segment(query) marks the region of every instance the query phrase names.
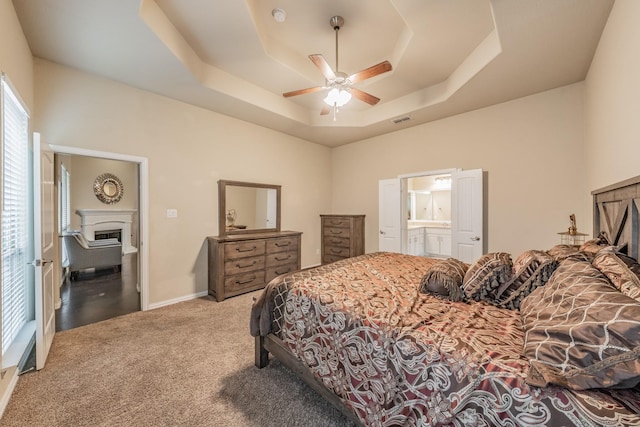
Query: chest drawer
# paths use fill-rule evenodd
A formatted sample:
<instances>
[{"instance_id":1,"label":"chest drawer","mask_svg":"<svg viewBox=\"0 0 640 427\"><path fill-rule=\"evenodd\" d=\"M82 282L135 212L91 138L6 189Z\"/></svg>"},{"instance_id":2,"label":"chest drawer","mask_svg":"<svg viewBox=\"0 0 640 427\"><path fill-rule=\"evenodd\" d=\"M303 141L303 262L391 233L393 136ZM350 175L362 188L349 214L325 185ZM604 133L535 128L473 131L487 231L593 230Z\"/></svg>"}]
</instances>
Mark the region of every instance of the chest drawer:
<instances>
[{"instance_id":1,"label":"chest drawer","mask_svg":"<svg viewBox=\"0 0 640 427\"><path fill-rule=\"evenodd\" d=\"M230 275L234 275L257 270L264 269L265 265L265 256L257 256L255 257L242 258L227 260L225 263L224 271L226 276Z\"/></svg>"},{"instance_id":2,"label":"chest drawer","mask_svg":"<svg viewBox=\"0 0 640 427\"><path fill-rule=\"evenodd\" d=\"M350 245L351 239L348 237L325 236L324 236L323 239L323 244L327 247L347 247L347 249Z\"/></svg>"},{"instance_id":3,"label":"chest drawer","mask_svg":"<svg viewBox=\"0 0 640 427\"><path fill-rule=\"evenodd\" d=\"M350 257L350 249L347 247L336 247L338 246L326 247L325 245L325 255L332 256L337 256L342 258L346 258Z\"/></svg>"},{"instance_id":4,"label":"chest drawer","mask_svg":"<svg viewBox=\"0 0 640 427\"><path fill-rule=\"evenodd\" d=\"M287 251L298 251L298 237L286 237L274 239L271 239L266 242L266 251L268 254L273 253Z\"/></svg>"},{"instance_id":5,"label":"chest drawer","mask_svg":"<svg viewBox=\"0 0 640 427\"><path fill-rule=\"evenodd\" d=\"M348 228L351 226L351 219L349 218L325 218L323 219L324 223L324 226L327 227Z\"/></svg>"},{"instance_id":6,"label":"chest drawer","mask_svg":"<svg viewBox=\"0 0 640 427\"><path fill-rule=\"evenodd\" d=\"M348 239L350 238L350 231L348 228L330 227L324 227L323 232L323 237L340 237Z\"/></svg>"},{"instance_id":7,"label":"chest drawer","mask_svg":"<svg viewBox=\"0 0 640 427\"><path fill-rule=\"evenodd\" d=\"M249 257L265 254L266 245L264 240L254 240L254 241L231 243L225 244L224 249L224 256L225 260Z\"/></svg>"}]
</instances>

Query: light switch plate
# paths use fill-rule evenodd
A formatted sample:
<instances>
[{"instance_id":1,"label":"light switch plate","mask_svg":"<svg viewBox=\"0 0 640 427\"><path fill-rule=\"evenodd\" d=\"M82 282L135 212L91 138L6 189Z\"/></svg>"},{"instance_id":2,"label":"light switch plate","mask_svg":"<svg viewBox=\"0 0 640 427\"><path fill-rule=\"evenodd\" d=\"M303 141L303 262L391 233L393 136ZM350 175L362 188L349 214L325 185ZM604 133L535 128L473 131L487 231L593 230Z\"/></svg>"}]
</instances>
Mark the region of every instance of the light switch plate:
<instances>
[{"instance_id":1,"label":"light switch plate","mask_svg":"<svg viewBox=\"0 0 640 427\"><path fill-rule=\"evenodd\" d=\"M178 214L177 209L167 209L166 214L167 218L177 218Z\"/></svg>"}]
</instances>

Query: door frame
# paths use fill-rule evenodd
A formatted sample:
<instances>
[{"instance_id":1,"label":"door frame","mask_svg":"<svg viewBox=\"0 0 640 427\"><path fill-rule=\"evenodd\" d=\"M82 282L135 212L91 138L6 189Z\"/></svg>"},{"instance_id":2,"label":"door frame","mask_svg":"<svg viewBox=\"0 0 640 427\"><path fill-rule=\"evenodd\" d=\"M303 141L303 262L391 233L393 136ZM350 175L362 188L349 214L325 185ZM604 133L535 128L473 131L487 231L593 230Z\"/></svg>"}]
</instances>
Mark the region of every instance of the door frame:
<instances>
[{"instance_id":1,"label":"door frame","mask_svg":"<svg viewBox=\"0 0 640 427\"><path fill-rule=\"evenodd\" d=\"M75 155L131 162L138 164L139 178L139 206L138 219L139 223L138 232L138 263L140 282L140 293L141 311L149 310L149 250L147 241L148 237L149 223L149 199L148 158L117 153L93 150L75 147L50 144L51 149L57 154Z\"/></svg>"}]
</instances>

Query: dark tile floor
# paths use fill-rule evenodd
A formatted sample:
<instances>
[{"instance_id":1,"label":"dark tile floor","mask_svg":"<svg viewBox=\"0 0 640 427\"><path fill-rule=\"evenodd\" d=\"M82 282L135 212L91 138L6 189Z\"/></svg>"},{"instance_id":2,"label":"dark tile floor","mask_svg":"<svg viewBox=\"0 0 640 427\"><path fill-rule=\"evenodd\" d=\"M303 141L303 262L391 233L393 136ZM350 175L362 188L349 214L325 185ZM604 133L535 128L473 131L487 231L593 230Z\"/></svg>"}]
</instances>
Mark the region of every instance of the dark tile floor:
<instances>
[{"instance_id":1,"label":"dark tile floor","mask_svg":"<svg viewBox=\"0 0 640 427\"><path fill-rule=\"evenodd\" d=\"M74 328L140 310L140 298L136 287L137 283L137 254L128 254L123 257L122 271L116 271L112 268L93 271L89 270L79 273L77 279L72 281L68 280L60 289L62 302L61 308L56 311L56 332Z\"/></svg>"}]
</instances>

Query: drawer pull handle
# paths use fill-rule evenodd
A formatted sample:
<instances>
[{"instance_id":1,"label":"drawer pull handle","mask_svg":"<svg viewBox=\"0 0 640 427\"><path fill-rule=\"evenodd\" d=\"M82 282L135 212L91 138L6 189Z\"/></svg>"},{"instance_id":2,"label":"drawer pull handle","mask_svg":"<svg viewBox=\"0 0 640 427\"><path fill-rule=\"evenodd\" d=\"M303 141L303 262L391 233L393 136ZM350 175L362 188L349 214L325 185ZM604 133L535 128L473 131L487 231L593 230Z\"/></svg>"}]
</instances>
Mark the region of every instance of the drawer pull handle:
<instances>
[{"instance_id":1,"label":"drawer pull handle","mask_svg":"<svg viewBox=\"0 0 640 427\"><path fill-rule=\"evenodd\" d=\"M334 221L330 223L332 224L330 225L338 226L343 224L343 222L341 221Z\"/></svg>"},{"instance_id":2,"label":"drawer pull handle","mask_svg":"<svg viewBox=\"0 0 640 427\"><path fill-rule=\"evenodd\" d=\"M338 244L342 242L341 241L336 239L329 241L334 244Z\"/></svg>"},{"instance_id":3,"label":"drawer pull handle","mask_svg":"<svg viewBox=\"0 0 640 427\"><path fill-rule=\"evenodd\" d=\"M278 275L284 274L289 272L290 270L291 269L287 269L283 271L276 270L275 273Z\"/></svg>"},{"instance_id":4,"label":"drawer pull handle","mask_svg":"<svg viewBox=\"0 0 640 427\"><path fill-rule=\"evenodd\" d=\"M290 259L291 257L292 256L288 255L285 257L281 258L277 256L275 258L276 261L282 261Z\"/></svg>"},{"instance_id":5,"label":"drawer pull handle","mask_svg":"<svg viewBox=\"0 0 640 427\"><path fill-rule=\"evenodd\" d=\"M256 250L257 248L258 247L254 246L253 247L249 249L246 249L236 248L237 253L238 252L252 252Z\"/></svg>"},{"instance_id":6,"label":"drawer pull handle","mask_svg":"<svg viewBox=\"0 0 640 427\"><path fill-rule=\"evenodd\" d=\"M250 279L242 281L238 280L235 281L236 284L239 285L247 284L253 282L256 278L256 276L254 276Z\"/></svg>"},{"instance_id":7,"label":"drawer pull handle","mask_svg":"<svg viewBox=\"0 0 640 427\"><path fill-rule=\"evenodd\" d=\"M335 235L339 235L342 234L342 231L330 230L331 233Z\"/></svg>"},{"instance_id":8,"label":"drawer pull handle","mask_svg":"<svg viewBox=\"0 0 640 427\"><path fill-rule=\"evenodd\" d=\"M292 242L288 242L280 243L276 242L275 245L277 247L285 247L290 245L291 243Z\"/></svg>"},{"instance_id":9,"label":"drawer pull handle","mask_svg":"<svg viewBox=\"0 0 640 427\"><path fill-rule=\"evenodd\" d=\"M250 264L243 265L239 263L236 264L237 269L238 268L248 268L256 265L256 261L255 260Z\"/></svg>"},{"instance_id":10,"label":"drawer pull handle","mask_svg":"<svg viewBox=\"0 0 640 427\"><path fill-rule=\"evenodd\" d=\"M342 252L341 249L333 248L331 248L331 252L336 254L340 254Z\"/></svg>"}]
</instances>

